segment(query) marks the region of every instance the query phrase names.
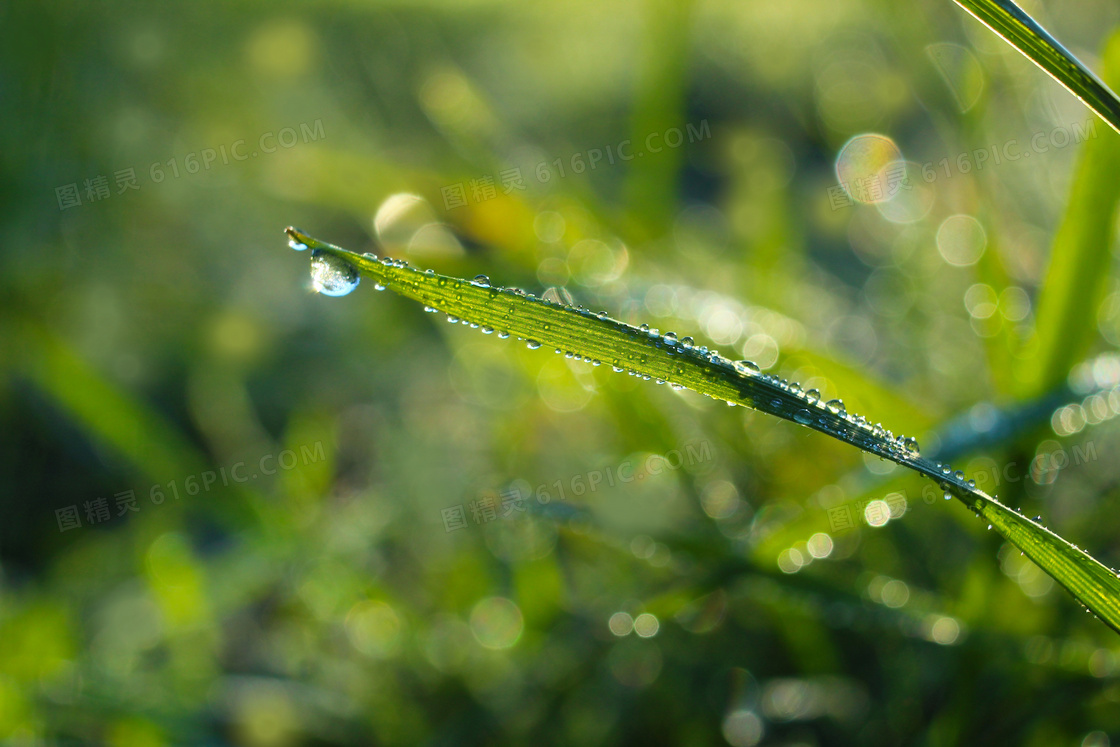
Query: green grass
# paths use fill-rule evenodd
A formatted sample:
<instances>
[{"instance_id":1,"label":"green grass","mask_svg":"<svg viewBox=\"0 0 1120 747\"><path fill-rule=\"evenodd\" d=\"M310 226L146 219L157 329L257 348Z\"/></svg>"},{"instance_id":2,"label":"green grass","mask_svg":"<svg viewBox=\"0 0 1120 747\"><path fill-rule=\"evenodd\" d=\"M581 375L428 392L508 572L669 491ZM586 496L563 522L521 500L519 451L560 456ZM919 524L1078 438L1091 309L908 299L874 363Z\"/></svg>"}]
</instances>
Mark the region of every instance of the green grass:
<instances>
[{"instance_id":1,"label":"green grass","mask_svg":"<svg viewBox=\"0 0 1120 747\"><path fill-rule=\"evenodd\" d=\"M1108 289L1107 279L1112 260L1111 245L1114 237L1117 202L1120 198L1120 135L1106 130L1098 137L1085 141L1072 181L1065 213L1052 243L1049 265L1038 297L1035 336L1028 344L1034 347L1034 365L1025 368L1024 394L1033 397L1049 391L1064 381L1071 367L1086 355L1095 336L1095 315ZM1105 80L1115 83L1120 81L1120 35L1114 35L1105 48Z\"/></svg>"},{"instance_id":2,"label":"green grass","mask_svg":"<svg viewBox=\"0 0 1120 747\"><path fill-rule=\"evenodd\" d=\"M446 314L450 321L480 328L483 332L524 341L530 348L550 350L658 383L691 390L729 404L749 407L807 427L899 464L936 482L947 496L956 497L1051 576L1111 628L1120 633L1120 575L1048 529L1004 505L969 482L963 473L920 456L918 443L847 411L839 400L824 401L817 392L760 372L752 363L733 361L670 332L633 326L589 310L540 299L521 290L497 287L481 276L473 281L415 269L403 261L355 253L312 237L293 227L285 230L293 244L311 249L312 261L340 272L365 275L376 285L421 303L430 311Z\"/></svg>"},{"instance_id":3,"label":"green grass","mask_svg":"<svg viewBox=\"0 0 1120 747\"><path fill-rule=\"evenodd\" d=\"M1120 101L1110 88L1059 43L1039 24L1014 3L1009 0L954 0L962 7L1011 44L1085 103L1113 128L1120 132Z\"/></svg>"}]
</instances>

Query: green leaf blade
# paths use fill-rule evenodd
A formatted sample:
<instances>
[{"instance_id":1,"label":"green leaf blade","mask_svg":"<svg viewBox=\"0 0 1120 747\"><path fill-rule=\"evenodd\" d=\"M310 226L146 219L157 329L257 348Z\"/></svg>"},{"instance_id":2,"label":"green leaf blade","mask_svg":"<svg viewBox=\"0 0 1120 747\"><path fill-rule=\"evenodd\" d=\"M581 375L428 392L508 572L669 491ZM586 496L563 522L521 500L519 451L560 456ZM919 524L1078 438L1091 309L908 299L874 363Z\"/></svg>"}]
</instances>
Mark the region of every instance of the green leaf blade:
<instances>
[{"instance_id":1,"label":"green leaf blade","mask_svg":"<svg viewBox=\"0 0 1120 747\"><path fill-rule=\"evenodd\" d=\"M963 8L1008 42L1086 104L1114 129L1120 132L1120 99L1095 75L1059 43L1037 22L1010 0L954 0Z\"/></svg>"},{"instance_id":2,"label":"green leaf blade","mask_svg":"<svg viewBox=\"0 0 1120 747\"><path fill-rule=\"evenodd\" d=\"M1111 628L1120 633L1120 575L1050 530L993 500L982 501L971 495L973 508L1001 534Z\"/></svg>"},{"instance_id":3,"label":"green leaf blade","mask_svg":"<svg viewBox=\"0 0 1120 747\"><path fill-rule=\"evenodd\" d=\"M1109 270L1112 262L1111 248L1115 232L1115 218L1120 197L1120 135L1107 131L1084 142L1072 180L1065 213L1054 237L1047 270L1036 304L1035 341L1037 345L1034 365L1025 367L1022 372L1022 395L1037 396L1062 384L1072 366L1086 354L1098 333L1095 324L1084 322L1094 320L1108 289ZM1103 54L1105 79L1113 82L1120 81L1120 37L1120 32L1112 36Z\"/></svg>"},{"instance_id":4,"label":"green leaf blade","mask_svg":"<svg viewBox=\"0 0 1120 747\"><path fill-rule=\"evenodd\" d=\"M683 346L658 334L579 308L550 303L519 291L415 269L403 262L354 253L288 228L288 238L309 248L313 255L324 253L349 264L380 285L459 320L530 341L533 346L548 347L609 365L642 377L666 382L733 404L749 407L805 426L899 464L937 482L948 497L953 495L982 517L1115 631L1120 632L1120 578L1104 565L1040 525L1018 514L967 482L963 474L918 455L886 429L806 395L797 387L737 365L713 352Z\"/></svg>"}]
</instances>

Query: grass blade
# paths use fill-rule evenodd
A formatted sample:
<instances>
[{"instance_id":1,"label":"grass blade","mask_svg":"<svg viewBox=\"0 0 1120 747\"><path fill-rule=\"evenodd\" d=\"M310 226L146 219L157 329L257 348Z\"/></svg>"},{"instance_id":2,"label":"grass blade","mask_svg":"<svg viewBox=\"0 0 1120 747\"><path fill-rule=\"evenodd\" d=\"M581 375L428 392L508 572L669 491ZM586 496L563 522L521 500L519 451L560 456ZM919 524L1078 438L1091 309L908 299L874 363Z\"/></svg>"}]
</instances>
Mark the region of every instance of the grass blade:
<instances>
[{"instance_id":1,"label":"grass blade","mask_svg":"<svg viewBox=\"0 0 1120 747\"><path fill-rule=\"evenodd\" d=\"M355 253L313 238L296 229L286 229L292 246L311 250L313 260L347 276L353 268L379 285L448 315L450 320L476 325L486 332L523 339L531 348L548 347L634 375L694 391L719 400L759 410L818 431L906 467L937 482L948 496L955 496L982 517L1116 631L1120 633L1120 577L1086 553L966 482L963 473L920 456L916 441L892 434L880 425L846 412L838 399L825 403L817 396L741 362L737 363L704 348L696 348L670 334L633 326L590 311L543 300L519 290L493 286L481 277L472 281L414 269L402 261Z\"/></svg>"},{"instance_id":2,"label":"grass blade","mask_svg":"<svg viewBox=\"0 0 1120 747\"><path fill-rule=\"evenodd\" d=\"M1097 333L1096 325L1085 321L1094 319L1108 289L1109 270L1112 262L1111 246L1115 230L1115 217L1120 194L1120 135L1106 131L1102 135L1085 141L1073 176L1066 210L1052 244L1048 269L1038 297L1034 341L1037 345L1034 365L1024 367L1023 395L1036 396L1062 384L1070 368L1086 354ZM1114 82L1120 81L1120 34L1113 34L1104 52L1104 79Z\"/></svg>"},{"instance_id":3,"label":"grass blade","mask_svg":"<svg viewBox=\"0 0 1120 747\"><path fill-rule=\"evenodd\" d=\"M1010 0L954 0L963 8L1003 38L1080 99L1112 127L1120 133L1120 100L1110 89L1025 12Z\"/></svg>"}]
</instances>

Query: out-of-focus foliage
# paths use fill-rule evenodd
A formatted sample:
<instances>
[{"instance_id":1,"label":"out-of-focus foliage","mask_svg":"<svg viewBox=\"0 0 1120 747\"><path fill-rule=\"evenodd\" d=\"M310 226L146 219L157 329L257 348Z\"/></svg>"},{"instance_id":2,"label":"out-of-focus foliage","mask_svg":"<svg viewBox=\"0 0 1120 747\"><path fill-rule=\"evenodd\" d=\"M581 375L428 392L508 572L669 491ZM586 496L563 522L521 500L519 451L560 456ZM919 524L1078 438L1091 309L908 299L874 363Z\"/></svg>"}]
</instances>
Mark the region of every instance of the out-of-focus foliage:
<instances>
[{"instance_id":1,"label":"out-of-focus foliage","mask_svg":"<svg viewBox=\"0 0 1120 747\"><path fill-rule=\"evenodd\" d=\"M669 2L531 4L478 2L189 5L11 3L0 9L2 271L0 275L0 455L0 737L13 743L420 744L1084 744L1120 742L1120 643L969 512L885 463L794 425L455 327L388 293L329 298L309 292L306 258L287 250L280 228L291 223L353 249L395 255L451 275L492 277L663 329L698 330L697 343L734 351L922 442L923 451L945 450L982 487L1118 566L1116 394L1092 392L1116 377L1120 316L1113 221L1077 230L1077 216L1083 154L1115 148L1117 135L1015 51L949 2ZM1093 69L1120 14L1114 3L1045 3L1026 8ZM1037 299L1085 299L1064 364L1075 375L1040 385ZM1055 270L1049 247L1098 235L1095 276Z\"/></svg>"}]
</instances>

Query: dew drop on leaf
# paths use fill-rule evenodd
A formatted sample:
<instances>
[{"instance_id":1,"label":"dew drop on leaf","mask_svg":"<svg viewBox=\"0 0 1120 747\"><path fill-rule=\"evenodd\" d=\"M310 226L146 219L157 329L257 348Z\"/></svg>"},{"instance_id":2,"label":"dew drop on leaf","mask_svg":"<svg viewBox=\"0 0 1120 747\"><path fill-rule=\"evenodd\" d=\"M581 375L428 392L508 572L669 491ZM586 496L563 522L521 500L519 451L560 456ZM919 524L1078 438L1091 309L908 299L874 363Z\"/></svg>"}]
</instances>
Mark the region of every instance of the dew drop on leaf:
<instances>
[{"instance_id":1,"label":"dew drop on leaf","mask_svg":"<svg viewBox=\"0 0 1120 747\"><path fill-rule=\"evenodd\" d=\"M826 404L826 408L833 414L843 414L847 411L842 400L838 399L831 399Z\"/></svg>"},{"instance_id":2,"label":"dew drop on leaf","mask_svg":"<svg viewBox=\"0 0 1120 747\"><path fill-rule=\"evenodd\" d=\"M909 456L914 457L920 456L920 448L918 440L913 437L901 437L901 441L903 448Z\"/></svg>"},{"instance_id":3,"label":"dew drop on leaf","mask_svg":"<svg viewBox=\"0 0 1120 747\"><path fill-rule=\"evenodd\" d=\"M734 363L736 371L741 374L758 375L761 370L756 364L748 360L742 360Z\"/></svg>"},{"instance_id":4,"label":"dew drop on leaf","mask_svg":"<svg viewBox=\"0 0 1120 747\"><path fill-rule=\"evenodd\" d=\"M349 294L358 285L360 278L358 270L348 262L325 252L314 252L312 256L310 273L314 290L324 295L333 296L343 296Z\"/></svg>"}]
</instances>

